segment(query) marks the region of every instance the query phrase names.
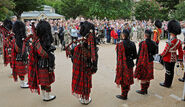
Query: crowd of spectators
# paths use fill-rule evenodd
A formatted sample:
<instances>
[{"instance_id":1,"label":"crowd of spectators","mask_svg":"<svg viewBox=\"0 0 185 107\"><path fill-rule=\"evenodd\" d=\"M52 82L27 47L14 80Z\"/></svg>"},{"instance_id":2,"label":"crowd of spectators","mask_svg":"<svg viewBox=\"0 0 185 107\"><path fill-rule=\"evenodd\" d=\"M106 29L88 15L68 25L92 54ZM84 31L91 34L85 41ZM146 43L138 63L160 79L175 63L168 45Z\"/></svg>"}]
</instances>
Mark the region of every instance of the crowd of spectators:
<instances>
[{"instance_id":1,"label":"crowd of spectators","mask_svg":"<svg viewBox=\"0 0 185 107\"><path fill-rule=\"evenodd\" d=\"M94 19L95 20L88 19L87 21L88 21L94 24L95 26L95 32L97 39L97 44L114 44L118 43L121 39L120 36L123 29L127 29L130 33L131 37L129 38L135 42L138 42L144 39L144 31L147 29L155 30L154 22L150 20L148 21L141 21L133 20L135 21L127 20L105 20L107 19L102 20ZM54 43L56 46L60 46L63 51L67 45L71 42L80 38L81 38L81 36L79 32L80 26L80 22L86 21L85 20L86 19L82 18L79 17L75 19L63 20L52 20L44 19L46 20L50 23L53 37L54 39ZM168 22L167 21L163 21L162 32L161 38L168 38L167 24ZM36 27L37 23L39 22L37 21L29 20L31 21L26 21L25 23L27 31L27 35L31 34L31 25L34 21ZM2 39L2 35L0 35L0 39L1 39L0 43L0 47L2 47ZM181 25L184 26L185 24L182 20ZM15 22L16 20L17 19L13 18L12 21ZM2 48L0 49L0 53L2 53ZM3 23L1 22L0 22L1 25Z\"/></svg>"}]
</instances>

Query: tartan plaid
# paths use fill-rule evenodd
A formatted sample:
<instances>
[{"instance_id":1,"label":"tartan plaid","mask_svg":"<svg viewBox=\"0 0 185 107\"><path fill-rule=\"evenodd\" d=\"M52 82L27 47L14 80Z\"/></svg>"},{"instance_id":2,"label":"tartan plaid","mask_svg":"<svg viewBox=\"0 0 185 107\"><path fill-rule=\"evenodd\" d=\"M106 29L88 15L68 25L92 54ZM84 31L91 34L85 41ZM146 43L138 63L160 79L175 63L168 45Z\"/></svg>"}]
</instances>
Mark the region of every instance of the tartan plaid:
<instances>
[{"instance_id":1,"label":"tartan plaid","mask_svg":"<svg viewBox=\"0 0 185 107\"><path fill-rule=\"evenodd\" d=\"M54 72L49 73L48 70L49 69L38 69L38 76L39 84L44 86L48 86L52 84L55 80L55 76Z\"/></svg>"},{"instance_id":2,"label":"tartan plaid","mask_svg":"<svg viewBox=\"0 0 185 107\"><path fill-rule=\"evenodd\" d=\"M17 81L17 77L20 76L25 76L27 74L25 66L23 62L24 61L16 61L16 55L21 52L21 49L16 45L15 38L12 43L13 43L12 52L12 62L13 76L15 81Z\"/></svg>"},{"instance_id":3,"label":"tartan plaid","mask_svg":"<svg viewBox=\"0 0 185 107\"><path fill-rule=\"evenodd\" d=\"M150 85L150 82L145 82L147 83L141 83L141 91L144 91L148 89Z\"/></svg>"},{"instance_id":4,"label":"tartan plaid","mask_svg":"<svg viewBox=\"0 0 185 107\"><path fill-rule=\"evenodd\" d=\"M128 86L134 83L133 78L133 68L130 68L130 70L127 66L126 62L125 49L123 44L122 42L118 44L117 44L116 48L117 54L117 65L116 72L117 70L116 75L115 83L118 85L127 86Z\"/></svg>"},{"instance_id":5,"label":"tartan plaid","mask_svg":"<svg viewBox=\"0 0 185 107\"><path fill-rule=\"evenodd\" d=\"M90 33L88 37L88 45L90 46L91 52L91 57L92 61L96 61L97 60L95 54L96 56L95 43L94 44L95 41L92 33Z\"/></svg>"},{"instance_id":6,"label":"tartan plaid","mask_svg":"<svg viewBox=\"0 0 185 107\"><path fill-rule=\"evenodd\" d=\"M153 73L153 61L151 62L149 62L148 48L147 47L146 41L144 41L142 42L138 45L142 47L138 47L140 48L139 58L138 56L138 61L134 75L134 77L140 80L144 80L148 81L153 79L154 78Z\"/></svg>"},{"instance_id":7,"label":"tartan plaid","mask_svg":"<svg viewBox=\"0 0 185 107\"><path fill-rule=\"evenodd\" d=\"M39 41L40 40L36 40L30 47L29 61L28 62L29 64L28 69L29 70L28 77L28 81L30 90L33 92L35 91L39 93L37 94L40 94L40 90L39 85L49 86L51 84L55 81L55 77L54 72L50 73L49 74L48 69L39 69L37 63L38 65L38 56L41 56L43 58L48 58L48 54L46 52L42 47Z\"/></svg>"},{"instance_id":8,"label":"tartan plaid","mask_svg":"<svg viewBox=\"0 0 185 107\"><path fill-rule=\"evenodd\" d=\"M127 96L128 92L130 89L130 85L126 86L128 85L123 85L122 83L121 88L122 96Z\"/></svg>"},{"instance_id":9,"label":"tartan plaid","mask_svg":"<svg viewBox=\"0 0 185 107\"><path fill-rule=\"evenodd\" d=\"M88 63L87 61L91 58L90 55L90 51L86 49L80 45L79 45L75 47L73 61L73 68L72 85L72 93L75 95L77 95L83 98L84 98L88 99L89 97L90 91L91 93L92 83L92 73L90 67L87 67L87 63Z\"/></svg>"},{"instance_id":10,"label":"tartan plaid","mask_svg":"<svg viewBox=\"0 0 185 107\"><path fill-rule=\"evenodd\" d=\"M29 87L32 92L37 91L38 93L39 94L40 94L40 90L38 82L37 69L37 64L38 60L36 58L35 49L34 51L34 47L32 44L30 47L30 51L28 65L28 81Z\"/></svg>"},{"instance_id":11,"label":"tartan plaid","mask_svg":"<svg viewBox=\"0 0 185 107\"><path fill-rule=\"evenodd\" d=\"M7 34L9 33L3 32L3 51L4 55L3 53L4 60L4 64L5 66L10 63L11 65L11 58L12 44L12 40L8 39L14 35L13 33ZM10 53L9 51L10 49Z\"/></svg>"}]
</instances>

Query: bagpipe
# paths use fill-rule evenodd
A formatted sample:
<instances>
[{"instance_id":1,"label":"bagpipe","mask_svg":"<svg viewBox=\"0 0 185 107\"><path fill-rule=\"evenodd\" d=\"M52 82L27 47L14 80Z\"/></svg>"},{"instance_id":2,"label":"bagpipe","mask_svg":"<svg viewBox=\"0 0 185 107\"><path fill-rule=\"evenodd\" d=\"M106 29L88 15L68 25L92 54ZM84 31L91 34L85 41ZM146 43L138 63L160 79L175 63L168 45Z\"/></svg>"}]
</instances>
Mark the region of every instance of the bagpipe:
<instances>
[{"instance_id":1,"label":"bagpipe","mask_svg":"<svg viewBox=\"0 0 185 107\"><path fill-rule=\"evenodd\" d=\"M14 33L9 31L7 28L2 25L0 27L0 32L3 36L3 43L5 43L5 40L9 40L13 37L14 37L15 34ZM7 35L7 36L6 37L6 35Z\"/></svg>"},{"instance_id":2,"label":"bagpipe","mask_svg":"<svg viewBox=\"0 0 185 107\"><path fill-rule=\"evenodd\" d=\"M35 26L36 25L32 24L32 29L31 27L32 31L32 34L28 35L27 37L23 39L23 43L22 54L23 61L26 65L27 64L29 51L29 47L31 46L33 42L37 40L38 37L36 35Z\"/></svg>"},{"instance_id":3,"label":"bagpipe","mask_svg":"<svg viewBox=\"0 0 185 107\"><path fill-rule=\"evenodd\" d=\"M73 55L75 47L76 46L72 47L74 46L71 47L71 45L80 43L85 42L87 42L87 39L85 38L80 39L75 41L73 41L65 47L66 52L66 56L67 58L71 58L72 59L73 57ZM72 62L73 62L74 61L72 61Z\"/></svg>"},{"instance_id":4,"label":"bagpipe","mask_svg":"<svg viewBox=\"0 0 185 107\"><path fill-rule=\"evenodd\" d=\"M91 72L94 73L96 73L97 69L98 60L98 56L97 51L98 53L98 47L95 47L93 39L92 40L92 36L93 35L89 34L90 36L86 38L87 37L84 37L81 39L71 42L70 44L65 47L66 52L66 56L67 58L71 58L72 63L73 61L73 55L75 51L75 47L78 45L80 45L85 48L88 50L86 51L90 51L90 57L86 59L88 59L86 63L87 65L87 67L91 68ZM76 46L71 46L72 44L76 44ZM78 54L82 54L84 53L80 53ZM92 42L93 40L93 43L90 42ZM78 60L80 60L79 58Z\"/></svg>"}]
</instances>

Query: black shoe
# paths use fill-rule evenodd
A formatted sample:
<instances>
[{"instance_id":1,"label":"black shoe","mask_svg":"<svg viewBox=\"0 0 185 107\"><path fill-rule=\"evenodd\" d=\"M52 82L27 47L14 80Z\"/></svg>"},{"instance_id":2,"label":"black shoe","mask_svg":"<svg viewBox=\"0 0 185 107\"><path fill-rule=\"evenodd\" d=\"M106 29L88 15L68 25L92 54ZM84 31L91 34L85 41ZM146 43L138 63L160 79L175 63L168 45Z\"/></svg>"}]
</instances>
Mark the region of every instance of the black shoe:
<instances>
[{"instance_id":1,"label":"black shoe","mask_svg":"<svg viewBox=\"0 0 185 107\"><path fill-rule=\"evenodd\" d=\"M148 94L147 90L144 91L140 90L136 90L136 92L143 95Z\"/></svg>"},{"instance_id":2,"label":"black shoe","mask_svg":"<svg viewBox=\"0 0 185 107\"><path fill-rule=\"evenodd\" d=\"M180 82L184 82L185 80L184 78L180 78L178 79Z\"/></svg>"},{"instance_id":3,"label":"black shoe","mask_svg":"<svg viewBox=\"0 0 185 107\"><path fill-rule=\"evenodd\" d=\"M169 88L171 87L164 84L166 83L160 83L160 86L168 88Z\"/></svg>"},{"instance_id":4,"label":"black shoe","mask_svg":"<svg viewBox=\"0 0 185 107\"><path fill-rule=\"evenodd\" d=\"M127 100L127 96L120 95L116 95L117 98L123 100Z\"/></svg>"}]
</instances>

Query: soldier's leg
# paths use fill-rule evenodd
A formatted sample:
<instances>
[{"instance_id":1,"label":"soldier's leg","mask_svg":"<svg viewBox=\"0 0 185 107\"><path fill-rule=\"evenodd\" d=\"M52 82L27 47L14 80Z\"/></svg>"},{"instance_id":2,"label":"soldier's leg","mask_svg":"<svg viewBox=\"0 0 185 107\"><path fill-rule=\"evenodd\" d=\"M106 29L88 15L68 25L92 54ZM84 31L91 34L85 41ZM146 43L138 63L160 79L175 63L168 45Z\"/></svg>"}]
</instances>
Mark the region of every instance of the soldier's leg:
<instances>
[{"instance_id":1,"label":"soldier's leg","mask_svg":"<svg viewBox=\"0 0 185 107\"><path fill-rule=\"evenodd\" d=\"M170 88L172 84L174 73L174 69L175 65L174 61L173 63L165 62L164 63L166 71L165 75L165 79L164 83L160 83L161 86L165 87Z\"/></svg>"}]
</instances>

